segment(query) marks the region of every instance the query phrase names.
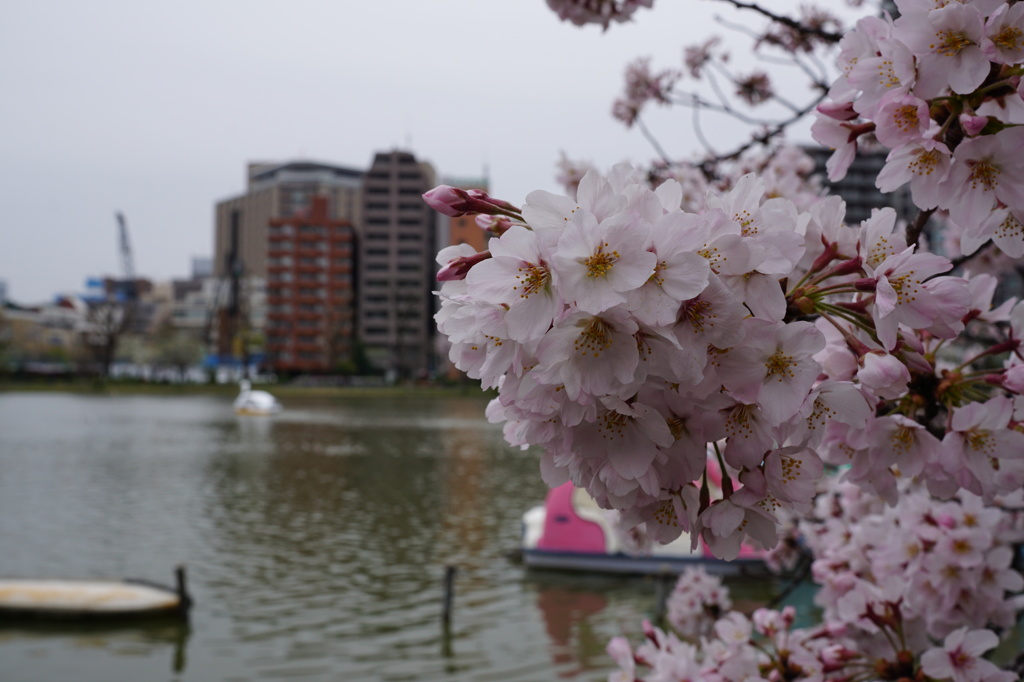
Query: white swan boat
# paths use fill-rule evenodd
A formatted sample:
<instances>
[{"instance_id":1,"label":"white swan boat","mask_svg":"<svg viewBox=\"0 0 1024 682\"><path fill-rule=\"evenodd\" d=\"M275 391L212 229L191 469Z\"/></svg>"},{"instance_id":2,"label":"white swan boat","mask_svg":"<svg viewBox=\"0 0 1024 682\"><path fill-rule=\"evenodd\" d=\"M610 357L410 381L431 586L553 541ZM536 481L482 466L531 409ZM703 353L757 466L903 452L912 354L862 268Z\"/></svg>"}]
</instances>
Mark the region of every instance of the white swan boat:
<instances>
[{"instance_id":1,"label":"white swan boat","mask_svg":"<svg viewBox=\"0 0 1024 682\"><path fill-rule=\"evenodd\" d=\"M249 380L241 380L240 385L240 392L233 404L234 412L239 415L264 416L276 414L282 410L282 406L273 395L265 391L252 389Z\"/></svg>"}]
</instances>

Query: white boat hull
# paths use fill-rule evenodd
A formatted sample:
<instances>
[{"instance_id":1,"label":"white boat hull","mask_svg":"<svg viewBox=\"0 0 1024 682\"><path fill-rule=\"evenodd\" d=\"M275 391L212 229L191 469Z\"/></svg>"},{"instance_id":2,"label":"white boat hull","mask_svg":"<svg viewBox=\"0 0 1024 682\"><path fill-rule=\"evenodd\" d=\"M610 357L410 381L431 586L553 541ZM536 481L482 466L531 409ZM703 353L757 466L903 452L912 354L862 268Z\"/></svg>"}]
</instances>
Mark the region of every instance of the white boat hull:
<instances>
[{"instance_id":1,"label":"white boat hull","mask_svg":"<svg viewBox=\"0 0 1024 682\"><path fill-rule=\"evenodd\" d=\"M551 551L525 548L522 552L522 563L529 568L639 575L665 575L680 574L688 568L700 566L709 574L724 576L738 576L763 577L771 574L764 562L758 559L739 559L729 562L697 556L674 556L656 555L638 556L623 554L600 554Z\"/></svg>"},{"instance_id":2,"label":"white boat hull","mask_svg":"<svg viewBox=\"0 0 1024 682\"><path fill-rule=\"evenodd\" d=\"M69 619L131 617L166 615L183 615L187 610L187 601L174 591L148 585L111 581L35 580L0 580L0 619L20 618Z\"/></svg>"}]
</instances>

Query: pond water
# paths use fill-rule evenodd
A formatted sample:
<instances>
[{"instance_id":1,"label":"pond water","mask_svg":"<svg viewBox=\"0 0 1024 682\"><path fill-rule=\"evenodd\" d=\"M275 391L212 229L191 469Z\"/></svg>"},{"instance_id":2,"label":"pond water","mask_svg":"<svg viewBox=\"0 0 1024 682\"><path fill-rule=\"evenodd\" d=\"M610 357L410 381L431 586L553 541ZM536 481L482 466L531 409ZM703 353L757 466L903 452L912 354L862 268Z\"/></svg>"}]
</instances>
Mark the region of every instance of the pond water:
<instances>
[{"instance_id":1,"label":"pond water","mask_svg":"<svg viewBox=\"0 0 1024 682\"><path fill-rule=\"evenodd\" d=\"M138 577L172 584L174 565L185 564L195 605L187 625L0 627L0 681L13 682L68 680L165 680L210 682L244 680L605 680L612 665L604 650L609 637L622 634L638 640L641 620L654 612L657 586L651 579L595 577L528 571L507 557L518 541L520 515L545 496L535 456L504 445L499 428L484 421L482 397L394 397L288 401L284 412L272 418L235 417L229 400L212 397L111 397L62 394L0 393L0 576L44 578ZM444 567L457 567L450 630L441 627ZM768 586L745 586L760 596Z\"/></svg>"}]
</instances>

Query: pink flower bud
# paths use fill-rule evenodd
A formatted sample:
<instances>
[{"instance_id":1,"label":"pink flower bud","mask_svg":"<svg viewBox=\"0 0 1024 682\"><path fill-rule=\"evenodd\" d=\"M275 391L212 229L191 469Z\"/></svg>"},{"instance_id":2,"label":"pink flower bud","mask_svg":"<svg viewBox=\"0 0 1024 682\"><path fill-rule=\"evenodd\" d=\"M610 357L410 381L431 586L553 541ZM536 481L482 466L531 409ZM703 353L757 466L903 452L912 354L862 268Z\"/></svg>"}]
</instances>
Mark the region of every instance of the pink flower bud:
<instances>
[{"instance_id":1,"label":"pink flower bud","mask_svg":"<svg viewBox=\"0 0 1024 682\"><path fill-rule=\"evenodd\" d=\"M857 379L875 395L884 399L896 399L905 393L911 377L909 371L902 361L891 355L878 351L871 351L861 358L861 368L857 374Z\"/></svg>"},{"instance_id":2,"label":"pink flower bud","mask_svg":"<svg viewBox=\"0 0 1024 682\"><path fill-rule=\"evenodd\" d=\"M822 254L817 257L811 265L810 272L817 272L821 270L829 263L837 257L839 248L837 243L833 242L828 242L825 249ZM824 235L822 239L824 243Z\"/></svg>"},{"instance_id":3,"label":"pink flower bud","mask_svg":"<svg viewBox=\"0 0 1024 682\"><path fill-rule=\"evenodd\" d=\"M511 219L505 216L498 216L481 214L476 216L475 223L482 229L490 232L499 237L513 225Z\"/></svg>"},{"instance_id":4,"label":"pink flower bud","mask_svg":"<svg viewBox=\"0 0 1024 682\"><path fill-rule=\"evenodd\" d=\"M491 257L490 251L483 251L470 256L464 256L458 257L450 261L437 272L437 281L451 281L464 279L471 268L476 264Z\"/></svg>"},{"instance_id":5,"label":"pink flower bud","mask_svg":"<svg viewBox=\"0 0 1024 682\"><path fill-rule=\"evenodd\" d=\"M1024 365L1016 365L1006 370L1003 379L1002 386L1009 390L1019 394L1024 394Z\"/></svg>"},{"instance_id":6,"label":"pink flower bud","mask_svg":"<svg viewBox=\"0 0 1024 682\"><path fill-rule=\"evenodd\" d=\"M848 624L837 621L827 623L824 628L829 637L836 639L843 637L847 634L848 628Z\"/></svg>"},{"instance_id":7,"label":"pink flower bud","mask_svg":"<svg viewBox=\"0 0 1024 682\"><path fill-rule=\"evenodd\" d=\"M959 116L959 121L961 126L967 135L971 137L978 136L988 123L988 117L972 114L964 113Z\"/></svg>"},{"instance_id":8,"label":"pink flower bud","mask_svg":"<svg viewBox=\"0 0 1024 682\"><path fill-rule=\"evenodd\" d=\"M511 214L518 215L521 211L507 202L489 197L485 192L478 190L466 190L445 185L441 185L421 195L425 202L433 209L445 215L452 217L458 217L472 213L478 213L491 215L502 214Z\"/></svg>"},{"instance_id":9,"label":"pink flower bud","mask_svg":"<svg viewBox=\"0 0 1024 682\"><path fill-rule=\"evenodd\" d=\"M832 273L835 276L845 275L860 272L862 271L863 262L862 257L858 256L842 262L838 264L833 268Z\"/></svg>"},{"instance_id":10,"label":"pink flower bud","mask_svg":"<svg viewBox=\"0 0 1024 682\"><path fill-rule=\"evenodd\" d=\"M854 110L852 102L824 102L817 106L817 111L823 115L836 120L843 121L847 121L852 120L858 117L858 113Z\"/></svg>"},{"instance_id":11,"label":"pink flower bud","mask_svg":"<svg viewBox=\"0 0 1024 682\"><path fill-rule=\"evenodd\" d=\"M468 207L469 197L466 191L446 185L440 185L422 195L425 202L433 209L445 215L452 217L459 217L469 212Z\"/></svg>"}]
</instances>

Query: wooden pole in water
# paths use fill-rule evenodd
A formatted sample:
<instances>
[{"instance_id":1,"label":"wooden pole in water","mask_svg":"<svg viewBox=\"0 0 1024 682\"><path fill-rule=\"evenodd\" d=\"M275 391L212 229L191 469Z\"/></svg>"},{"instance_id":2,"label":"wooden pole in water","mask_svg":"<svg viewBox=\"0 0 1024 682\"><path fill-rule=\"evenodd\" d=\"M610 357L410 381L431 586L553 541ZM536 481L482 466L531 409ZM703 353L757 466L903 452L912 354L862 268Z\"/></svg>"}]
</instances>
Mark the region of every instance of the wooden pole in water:
<instances>
[{"instance_id":1,"label":"wooden pole in water","mask_svg":"<svg viewBox=\"0 0 1024 682\"><path fill-rule=\"evenodd\" d=\"M667 607L667 599L672 590L673 584L673 579L677 577L668 570L664 570L659 572L655 579L655 601L654 614L651 621L658 627L664 628L665 626Z\"/></svg>"},{"instance_id":2,"label":"wooden pole in water","mask_svg":"<svg viewBox=\"0 0 1024 682\"><path fill-rule=\"evenodd\" d=\"M450 626L450 621L453 598L454 586L454 577L457 570L455 566L447 565L445 569L443 588L442 621L446 632Z\"/></svg>"},{"instance_id":3,"label":"wooden pole in water","mask_svg":"<svg viewBox=\"0 0 1024 682\"><path fill-rule=\"evenodd\" d=\"M456 567L451 565L446 565L443 583L442 620L442 655L450 658L453 654L451 644L451 631L450 626L452 605L454 590L454 579L456 571Z\"/></svg>"},{"instance_id":4,"label":"wooden pole in water","mask_svg":"<svg viewBox=\"0 0 1024 682\"><path fill-rule=\"evenodd\" d=\"M192 601L187 589L186 569L184 565L179 565L175 567L176 589L179 599L179 607L182 611L187 613L192 605Z\"/></svg>"}]
</instances>

